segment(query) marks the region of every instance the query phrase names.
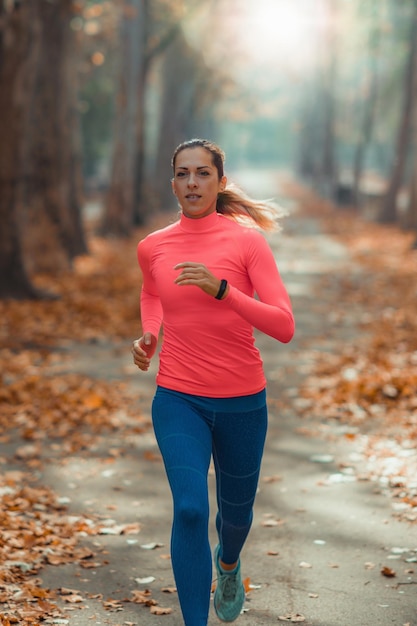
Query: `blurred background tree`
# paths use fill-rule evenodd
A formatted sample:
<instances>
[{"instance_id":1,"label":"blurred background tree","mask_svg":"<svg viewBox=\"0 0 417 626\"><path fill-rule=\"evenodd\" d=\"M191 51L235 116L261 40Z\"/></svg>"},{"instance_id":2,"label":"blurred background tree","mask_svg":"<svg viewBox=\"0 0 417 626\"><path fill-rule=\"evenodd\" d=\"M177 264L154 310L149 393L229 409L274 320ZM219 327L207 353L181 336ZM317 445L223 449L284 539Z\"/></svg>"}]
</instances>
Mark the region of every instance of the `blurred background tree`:
<instances>
[{"instance_id":1,"label":"blurred background tree","mask_svg":"<svg viewBox=\"0 0 417 626\"><path fill-rule=\"evenodd\" d=\"M0 264L2 273L1 292L15 296L36 295L36 290L31 286L28 276L32 273L45 270L66 268L75 256L87 251L81 220L81 153L77 104L77 42L69 23L74 11L72 0L64 0L58 3L35 0L29 3L3 0L0 4L0 102L1 124L0 161L0 208L2 226Z\"/></svg>"},{"instance_id":2,"label":"blurred background tree","mask_svg":"<svg viewBox=\"0 0 417 626\"><path fill-rule=\"evenodd\" d=\"M37 273L69 270L75 257L87 251L85 216L98 215L101 233L107 236L127 236L158 212L176 209L170 186L170 157L177 143L193 136L204 136L220 143L227 153L227 174L248 180L262 170L275 177L283 170L341 206L357 211L363 216L417 230L416 121L416 68L417 0L298 0L109 0L0 0L0 297L39 297L32 280Z\"/></svg>"}]
</instances>

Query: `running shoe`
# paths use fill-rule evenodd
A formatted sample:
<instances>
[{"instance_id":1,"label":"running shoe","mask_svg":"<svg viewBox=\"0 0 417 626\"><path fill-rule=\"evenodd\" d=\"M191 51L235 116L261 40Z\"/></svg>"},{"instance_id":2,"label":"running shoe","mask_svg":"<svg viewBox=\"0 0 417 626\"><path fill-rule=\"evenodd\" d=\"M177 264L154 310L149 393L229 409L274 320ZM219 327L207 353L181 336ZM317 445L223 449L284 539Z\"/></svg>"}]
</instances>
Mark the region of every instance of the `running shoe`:
<instances>
[{"instance_id":1,"label":"running shoe","mask_svg":"<svg viewBox=\"0 0 417 626\"><path fill-rule=\"evenodd\" d=\"M230 622L235 621L242 611L245 598L245 590L241 579L240 566L240 559L236 569L229 573L221 569L219 561L219 555L220 545L217 545L214 553L214 557L217 573L217 584L214 596L214 606L217 616L221 621Z\"/></svg>"}]
</instances>

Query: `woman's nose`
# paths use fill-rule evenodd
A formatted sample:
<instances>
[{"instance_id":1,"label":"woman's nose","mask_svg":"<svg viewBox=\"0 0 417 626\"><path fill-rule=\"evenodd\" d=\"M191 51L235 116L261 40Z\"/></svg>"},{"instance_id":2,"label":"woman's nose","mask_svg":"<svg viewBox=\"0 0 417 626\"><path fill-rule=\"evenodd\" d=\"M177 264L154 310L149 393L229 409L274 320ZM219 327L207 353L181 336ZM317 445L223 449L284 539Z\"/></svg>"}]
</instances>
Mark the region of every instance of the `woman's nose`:
<instances>
[{"instance_id":1,"label":"woman's nose","mask_svg":"<svg viewBox=\"0 0 417 626\"><path fill-rule=\"evenodd\" d=\"M197 184L197 180L194 174L192 173L190 173L188 179L188 186L191 187L195 187Z\"/></svg>"}]
</instances>

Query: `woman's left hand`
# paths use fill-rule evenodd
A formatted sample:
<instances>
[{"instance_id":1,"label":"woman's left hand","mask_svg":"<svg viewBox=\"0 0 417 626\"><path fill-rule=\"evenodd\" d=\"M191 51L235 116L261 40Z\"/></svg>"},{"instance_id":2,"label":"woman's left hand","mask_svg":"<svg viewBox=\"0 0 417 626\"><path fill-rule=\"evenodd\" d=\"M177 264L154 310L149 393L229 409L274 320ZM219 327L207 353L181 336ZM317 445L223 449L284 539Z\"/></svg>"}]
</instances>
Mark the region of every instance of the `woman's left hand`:
<instances>
[{"instance_id":1,"label":"woman's left hand","mask_svg":"<svg viewBox=\"0 0 417 626\"><path fill-rule=\"evenodd\" d=\"M175 283L180 286L187 285L195 285L209 295L215 297L219 291L221 283L221 280L212 274L205 265L193 262L185 262L177 264L174 268L176 270L182 270L175 280ZM227 287L224 295L227 294L228 287Z\"/></svg>"}]
</instances>

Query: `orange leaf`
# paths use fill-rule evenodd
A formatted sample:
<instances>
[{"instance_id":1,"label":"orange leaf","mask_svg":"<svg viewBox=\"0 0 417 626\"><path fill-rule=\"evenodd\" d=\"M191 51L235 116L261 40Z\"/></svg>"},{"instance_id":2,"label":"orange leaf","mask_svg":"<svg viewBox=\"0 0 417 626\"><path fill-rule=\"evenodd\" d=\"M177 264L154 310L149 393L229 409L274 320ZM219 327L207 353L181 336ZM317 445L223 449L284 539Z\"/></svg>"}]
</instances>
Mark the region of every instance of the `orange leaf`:
<instances>
[{"instance_id":1,"label":"orange leaf","mask_svg":"<svg viewBox=\"0 0 417 626\"><path fill-rule=\"evenodd\" d=\"M396 572L392 569L386 566L384 566L381 570L381 574L386 577L394 577L396 576Z\"/></svg>"},{"instance_id":2,"label":"orange leaf","mask_svg":"<svg viewBox=\"0 0 417 626\"><path fill-rule=\"evenodd\" d=\"M91 409L96 409L102 407L104 403L104 401L103 397L94 392L92 392L83 399L83 405L88 408Z\"/></svg>"},{"instance_id":3,"label":"orange leaf","mask_svg":"<svg viewBox=\"0 0 417 626\"><path fill-rule=\"evenodd\" d=\"M155 462L160 462L161 460L161 455L152 451L148 450L144 452L143 456L145 460Z\"/></svg>"}]
</instances>

